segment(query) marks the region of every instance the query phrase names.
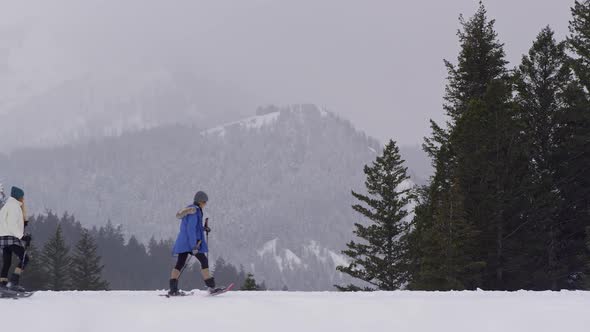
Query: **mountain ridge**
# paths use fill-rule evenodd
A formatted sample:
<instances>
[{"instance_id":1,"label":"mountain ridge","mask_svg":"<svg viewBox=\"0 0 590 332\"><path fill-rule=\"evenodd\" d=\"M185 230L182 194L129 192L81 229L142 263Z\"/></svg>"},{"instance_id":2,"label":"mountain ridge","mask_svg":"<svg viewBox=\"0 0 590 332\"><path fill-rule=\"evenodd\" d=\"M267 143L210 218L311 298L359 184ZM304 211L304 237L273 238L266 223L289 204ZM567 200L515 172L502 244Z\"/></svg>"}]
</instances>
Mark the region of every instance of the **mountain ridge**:
<instances>
[{"instance_id":1,"label":"mountain ridge","mask_svg":"<svg viewBox=\"0 0 590 332\"><path fill-rule=\"evenodd\" d=\"M211 236L212 258L221 256L233 264L249 266L270 288L279 289L286 285L293 290L326 290L348 279L334 269L346 260L339 253L352 237L353 224L360 219L350 207L354 202L349 190L362 191L364 187L363 167L374 160L381 149L380 143L355 128L352 124L333 113L311 104L302 104L280 108L275 112L264 111L257 116L223 125L223 136L218 129L207 132L194 127L174 125L63 147L19 150L0 158L7 183L22 183L26 189L31 212L41 212L48 208L58 212L69 211L86 226L100 225L110 220L145 242L151 237L162 238L174 237L178 226L174 213L189 202L196 189L208 191L211 200L205 212L211 219ZM263 250L269 243L273 243L272 250Z\"/></svg>"}]
</instances>

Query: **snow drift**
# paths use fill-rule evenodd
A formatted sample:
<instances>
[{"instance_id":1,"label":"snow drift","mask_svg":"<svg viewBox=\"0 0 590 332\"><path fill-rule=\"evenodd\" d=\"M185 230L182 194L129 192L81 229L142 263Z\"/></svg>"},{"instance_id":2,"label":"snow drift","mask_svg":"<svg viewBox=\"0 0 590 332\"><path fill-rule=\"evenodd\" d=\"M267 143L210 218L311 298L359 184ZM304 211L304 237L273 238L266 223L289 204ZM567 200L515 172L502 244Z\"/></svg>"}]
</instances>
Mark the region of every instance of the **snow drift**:
<instances>
[{"instance_id":1,"label":"snow drift","mask_svg":"<svg viewBox=\"0 0 590 332\"><path fill-rule=\"evenodd\" d=\"M22 330L51 332L88 331L133 331L152 332L193 330L198 331L238 331L243 332L288 331L364 331L445 332L500 331L504 332L585 331L590 325L590 316L586 314L590 304L590 292L451 292L447 293L407 292L344 293L328 292L305 293L301 292L231 292L219 297L209 297L203 291L189 297L169 299L157 296L160 292L114 292L40 292L28 299L12 300L6 299L0 300L0 315L3 330L8 331Z\"/></svg>"}]
</instances>

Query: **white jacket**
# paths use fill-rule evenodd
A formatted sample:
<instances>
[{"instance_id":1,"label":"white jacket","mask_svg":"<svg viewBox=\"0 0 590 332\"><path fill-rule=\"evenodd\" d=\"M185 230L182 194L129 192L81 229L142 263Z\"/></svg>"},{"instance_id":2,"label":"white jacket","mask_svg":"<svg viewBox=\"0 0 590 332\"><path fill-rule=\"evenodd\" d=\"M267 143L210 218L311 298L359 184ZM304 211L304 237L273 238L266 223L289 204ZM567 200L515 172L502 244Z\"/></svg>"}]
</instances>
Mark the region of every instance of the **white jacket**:
<instances>
[{"instance_id":1,"label":"white jacket","mask_svg":"<svg viewBox=\"0 0 590 332\"><path fill-rule=\"evenodd\" d=\"M24 220L22 208L22 203L14 198L10 197L0 211L0 236L12 236L21 239L24 234Z\"/></svg>"}]
</instances>

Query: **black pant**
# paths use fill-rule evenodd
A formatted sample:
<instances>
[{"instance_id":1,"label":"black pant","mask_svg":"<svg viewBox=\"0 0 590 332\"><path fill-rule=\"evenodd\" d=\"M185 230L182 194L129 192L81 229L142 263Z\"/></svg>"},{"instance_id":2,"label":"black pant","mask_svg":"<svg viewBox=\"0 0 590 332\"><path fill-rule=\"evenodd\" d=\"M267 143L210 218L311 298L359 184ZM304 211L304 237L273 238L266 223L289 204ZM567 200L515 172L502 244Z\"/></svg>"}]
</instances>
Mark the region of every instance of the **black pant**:
<instances>
[{"instance_id":1,"label":"black pant","mask_svg":"<svg viewBox=\"0 0 590 332\"><path fill-rule=\"evenodd\" d=\"M181 253L178 255L177 262L175 266L175 269L181 271L184 266L189 255L193 254L189 252L184 252L186 253ZM202 269L206 269L210 266L208 264L208 259L206 255L203 253L197 253L195 257L199 260Z\"/></svg>"},{"instance_id":2,"label":"black pant","mask_svg":"<svg viewBox=\"0 0 590 332\"><path fill-rule=\"evenodd\" d=\"M3 263L0 278L8 278L8 273L12 263L12 255L14 254L20 259L18 267L24 269L28 262L28 255L25 254L25 250L23 247L16 245L12 245L3 248Z\"/></svg>"}]
</instances>

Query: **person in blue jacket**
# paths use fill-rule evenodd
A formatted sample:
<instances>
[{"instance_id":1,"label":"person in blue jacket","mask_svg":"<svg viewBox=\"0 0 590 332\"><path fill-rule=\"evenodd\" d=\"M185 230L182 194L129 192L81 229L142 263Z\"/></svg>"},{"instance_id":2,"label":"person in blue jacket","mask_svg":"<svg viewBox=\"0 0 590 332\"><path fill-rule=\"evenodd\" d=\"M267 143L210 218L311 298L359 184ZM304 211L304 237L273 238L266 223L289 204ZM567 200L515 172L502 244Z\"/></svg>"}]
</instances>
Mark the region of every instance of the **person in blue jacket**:
<instances>
[{"instance_id":1,"label":"person in blue jacket","mask_svg":"<svg viewBox=\"0 0 590 332\"><path fill-rule=\"evenodd\" d=\"M178 285L178 280L189 255L193 255L197 258L201 265L201 273L205 283L211 292L217 291L214 278L210 274L207 254L208 248L205 235L205 231L209 232L208 225L203 225L203 210L208 201L208 195L204 192L200 191L195 194L194 203L183 209L177 213L176 217L181 220L179 233L173 249L173 253L177 258L177 262L171 273L169 295L174 296L181 295Z\"/></svg>"}]
</instances>

